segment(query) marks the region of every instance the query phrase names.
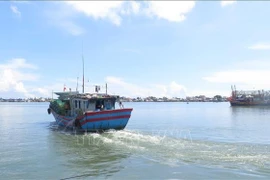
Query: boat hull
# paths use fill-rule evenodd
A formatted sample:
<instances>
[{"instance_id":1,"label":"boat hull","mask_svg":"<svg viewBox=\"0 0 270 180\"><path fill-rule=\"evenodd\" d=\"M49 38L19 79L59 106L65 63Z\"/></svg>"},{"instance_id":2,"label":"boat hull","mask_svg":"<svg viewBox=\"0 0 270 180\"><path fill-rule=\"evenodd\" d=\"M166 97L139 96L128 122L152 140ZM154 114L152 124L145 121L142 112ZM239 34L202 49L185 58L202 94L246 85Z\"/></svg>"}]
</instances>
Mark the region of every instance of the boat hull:
<instances>
[{"instance_id":1,"label":"boat hull","mask_svg":"<svg viewBox=\"0 0 270 180\"><path fill-rule=\"evenodd\" d=\"M261 101L255 102L250 102L236 101L232 101L234 100L230 101L231 106L270 106L270 102Z\"/></svg>"},{"instance_id":2,"label":"boat hull","mask_svg":"<svg viewBox=\"0 0 270 180\"><path fill-rule=\"evenodd\" d=\"M121 130L125 128L130 118L132 110L134 109L131 108L123 108L125 109L109 110L100 111L92 112L85 112L83 115L75 117L73 116L63 116L58 114L54 111L52 109L52 113L56 121L56 122L59 127L68 128L77 128L77 129L90 132L91 131L95 132L98 131L105 131L111 129L117 130Z\"/></svg>"}]
</instances>

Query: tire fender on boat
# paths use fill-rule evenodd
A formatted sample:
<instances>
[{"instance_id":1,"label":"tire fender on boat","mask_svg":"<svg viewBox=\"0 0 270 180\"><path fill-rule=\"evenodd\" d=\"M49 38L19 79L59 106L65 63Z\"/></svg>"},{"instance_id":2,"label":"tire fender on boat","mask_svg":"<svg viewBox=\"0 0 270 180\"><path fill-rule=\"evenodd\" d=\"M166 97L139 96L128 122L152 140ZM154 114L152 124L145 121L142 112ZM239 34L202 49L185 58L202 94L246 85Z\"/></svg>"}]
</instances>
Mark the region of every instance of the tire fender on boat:
<instances>
[{"instance_id":1,"label":"tire fender on boat","mask_svg":"<svg viewBox=\"0 0 270 180\"><path fill-rule=\"evenodd\" d=\"M47 110L48 114L51 114L51 109L49 107Z\"/></svg>"},{"instance_id":2,"label":"tire fender on boat","mask_svg":"<svg viewBox=\"0 0 270 180\"><path fill-rule=\"evenodd\" d=\"M82 109L77 109L76 112L77 116L82 116L84 114Z\"/></svg>"},{"instance_id":3,"label":"tire fender on boat","mask_svg":"<svg viewBox=\"0 0 270 180\"><path fill-rule=\"evenodd\" d=\"M75 119L74 123L74 127L79 128L81 128L80 120L79 119Z\"/></svg>"}]
</instances>

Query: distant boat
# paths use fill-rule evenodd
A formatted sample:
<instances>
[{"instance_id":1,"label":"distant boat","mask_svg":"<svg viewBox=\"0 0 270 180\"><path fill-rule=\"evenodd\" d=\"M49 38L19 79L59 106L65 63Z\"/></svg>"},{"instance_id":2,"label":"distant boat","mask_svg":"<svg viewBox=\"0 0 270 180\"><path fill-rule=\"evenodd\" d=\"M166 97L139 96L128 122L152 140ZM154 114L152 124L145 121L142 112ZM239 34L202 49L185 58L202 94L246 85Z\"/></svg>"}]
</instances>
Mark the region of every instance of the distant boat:
<instances>
[{"instance_id":1,"label":"distant boat","mask_svg":"<svg viewBox=\"0 0 270 180\"><path fill-rule=\"evenodd\" d=\"M236 90L235 86L233 87L232 85L232 96L228 98L229 103L230 101L231 106L270 106L270 91L258 90L245 91L241 90L241 91Z\"/></svg>"},{"instance_id":2,"label":"distant boat","mask_svg":"<svg viewBox=\"0 0 270 180\"><path fill-rule=\"evenodd\" d=\"M67 92L56 92L55 94L59 95L58 99L51 101L48 110L49 115L52 113L58 126L61 127L71 129L75 128L79 130L91 132L103 131L111 129L120 130L124 129L128 122L132 112L133 108L124 108L122 104L119 100L119 96L104 94L95 93L91 94L89 93ZM116 108L115 105L118 100L119 104L119 109Z\"/></svg>"}]
</instances>

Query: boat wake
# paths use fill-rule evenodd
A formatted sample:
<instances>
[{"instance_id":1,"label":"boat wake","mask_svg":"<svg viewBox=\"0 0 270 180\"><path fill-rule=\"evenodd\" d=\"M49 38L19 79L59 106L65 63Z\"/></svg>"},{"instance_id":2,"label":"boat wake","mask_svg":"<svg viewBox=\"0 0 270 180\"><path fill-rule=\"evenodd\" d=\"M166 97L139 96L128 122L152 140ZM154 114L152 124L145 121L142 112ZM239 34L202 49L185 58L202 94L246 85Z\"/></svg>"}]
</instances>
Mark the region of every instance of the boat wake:
<instances>
[{"instance_id":1,"label":"boat wake","mask_svg":"<svg viewBox=\"0 0 270 180\"><path fill-rule=\"evenodd\" d=\"M246 170L251 171L261 170L270 173L270 145L238 144L192 140L188 138L177 138L146 133L144 133L137 131L123 130L125 131L111 131L100 134L98 133L88 133L82 136L78 136L77 142L84 145L106 147L108 147L122 154L126 154L143 158L153 161L172 166L176 166L180 164L189 164L193 163L205 166L216 166L224 168L238 168L240 167Z\"/></svg>"},{"instance_id":2,"label":"boat wake","mask_svg":"<svg viewBox=\"0 0 270 180\"><path fill-rule=\"evenodd\" d=\"M70 137L70 133L66 131L61 131L66 137L62 137L71 147L78 150L82 153L82 157L100 157L115 156L121 156L144 159L148 161L173 167L181 165L189 165L193 164L197 166L202 166L208 168L240 169L252 175L260 175L264 174L269 175L270 171L270 145L254 144L229 143L198 140L193 140L189 137L188 132L182 132L177 135L163 133L151 132L152 133L133 130L125 130L117 131L114 130L102 133L94 133L74 134Z\"/></svg>"}]
</instances>

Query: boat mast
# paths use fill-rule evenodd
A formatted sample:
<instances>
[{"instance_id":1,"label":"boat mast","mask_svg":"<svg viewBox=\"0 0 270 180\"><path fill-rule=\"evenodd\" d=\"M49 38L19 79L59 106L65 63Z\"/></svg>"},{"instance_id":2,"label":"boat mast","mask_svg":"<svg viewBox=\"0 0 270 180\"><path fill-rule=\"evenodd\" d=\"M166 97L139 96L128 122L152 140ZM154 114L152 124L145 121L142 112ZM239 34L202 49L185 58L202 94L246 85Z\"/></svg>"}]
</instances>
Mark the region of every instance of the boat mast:
<instances>
[{"instance_id":1,"label":"boat mast","mask_svg":"<svg viewBox=\"0 0 270 180\"><path fill-rule=\"evenodd\" d=\"M83 70L83 76L82 89L82 93L84 93L84 63L83 50L83 44L82 46L82 56Z\"/></svg>"}]
</instances>

